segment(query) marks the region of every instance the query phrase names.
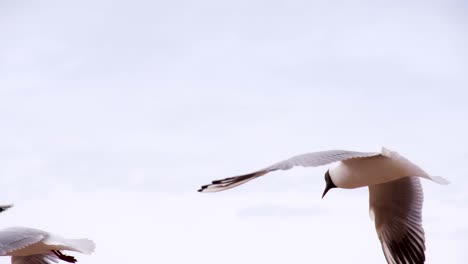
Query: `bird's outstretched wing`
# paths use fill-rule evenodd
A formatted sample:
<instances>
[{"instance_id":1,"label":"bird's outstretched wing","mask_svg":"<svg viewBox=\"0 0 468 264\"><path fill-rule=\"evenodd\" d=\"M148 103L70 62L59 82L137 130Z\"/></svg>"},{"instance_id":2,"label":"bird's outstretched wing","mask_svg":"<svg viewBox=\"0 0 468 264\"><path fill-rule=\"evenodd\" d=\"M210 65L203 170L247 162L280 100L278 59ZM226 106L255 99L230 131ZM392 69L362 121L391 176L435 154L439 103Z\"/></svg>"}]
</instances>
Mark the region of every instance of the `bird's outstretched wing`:
<instances>
[{"instance_id":1,"label":"bird's outstretched wing","mask_svg":"<svg viewBox=\"0 0 468 264\"><path fill-rule=\"evenodd\" d=\"M380 240L385 258L389 264L403 264L407 263L418 264L423 264L425 260L425 240L424 231L422 227L421 213L423 201L423 193L419 177L405 177L400 179L381 184L369 186L370 198L370 212L374 219L377 233Z\"/></svg>"},{"instance_id":2,"label":"bird's outstretched wing","mask_svg":"<svg viewBox=\"0 0 468 264\"><path fill-rule=\"evenodd\" d=\"M320 166L339 161L355 158L363 158L377 156L381 154L379 153L360 152L341 150L331 150L327 151L323 151L304 154L293 157L252 173L247 174L214 181L210 184L202 186L198 191L201 192L216 192L226 190L237 186L273 171L280 170L287 170L296 166L311 167Z\"/></svg>"}]
</instances>

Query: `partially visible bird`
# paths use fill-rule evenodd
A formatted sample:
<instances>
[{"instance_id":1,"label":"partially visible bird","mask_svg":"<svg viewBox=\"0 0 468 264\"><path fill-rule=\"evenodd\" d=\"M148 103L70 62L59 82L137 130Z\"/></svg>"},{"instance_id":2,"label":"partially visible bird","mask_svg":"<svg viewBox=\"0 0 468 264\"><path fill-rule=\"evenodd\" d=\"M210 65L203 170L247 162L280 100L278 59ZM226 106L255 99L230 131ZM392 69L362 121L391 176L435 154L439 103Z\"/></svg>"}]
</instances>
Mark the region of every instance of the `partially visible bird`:
<instances>
[{"instance_id":1,"label":"partially visible bird","mask_svg":"<svg viewBox=\"0 0 468 264\"><path fill-rule=\"evenodd\" d=\"M0 256L11 256L11 264L44 264L55 263L61 260L72 263L76 263L77 261L73 256L67 255L61 252L63 250L67 250L90 254L94 251L95 247L94 242L88 239L66 239L41 230L23 227L12 227L0 231Z\"/></svg>"},{"instance_id":2,"label":"partially visible bird","mask_svg":"<svg viewBox=\"0 0 468 264\"><path fill-rule=\"evenodd\" d=\"M335 162L339 163L327 171L324 176L326 184L322 199L331 188L342 188L349 189L368 186L370 195L370 214L375 223L375 227L386 259L389 264L421 264L425 262L425 239L421 214L423 199L423 193L419 178L425 178L444 185L449 183L446 179L436 176L431 176L412 162L397 153L383 147L381 152L361 152L341 150L320 151L296 156L252 173L213 181L212 183L201 187L198 192L216 192L226 190L237 186L276 170L288 170L295 166L314 167Z\"/></svg>"}]
</instances>

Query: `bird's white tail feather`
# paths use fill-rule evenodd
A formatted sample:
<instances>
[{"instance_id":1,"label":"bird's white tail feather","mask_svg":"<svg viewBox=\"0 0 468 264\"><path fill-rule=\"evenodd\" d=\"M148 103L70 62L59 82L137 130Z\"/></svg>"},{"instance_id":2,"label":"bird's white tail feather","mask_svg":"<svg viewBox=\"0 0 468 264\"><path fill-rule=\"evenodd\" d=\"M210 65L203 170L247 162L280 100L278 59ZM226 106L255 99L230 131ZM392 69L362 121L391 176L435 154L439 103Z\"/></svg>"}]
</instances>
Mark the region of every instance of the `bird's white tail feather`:
<instances>
[{"instance_id":1,"label":"bird's white tail feather","mask_svg":"<svg viewBox=\"0 0 468 264\"><path fill-rule=\"evenodd\" d=\"M442 185L446 185L451 184L449 183L451 182L446 179L440 176L430 176L430 179L437 183L441 184Z\"/></svg>"},{"instance_id":2,"label":"bird's white tail feather","mask_svg":"<svg viewBox=\"0 0 468 264\"><path fill-rule=\"evenodd\" d=\"M72 249L79 252L86 254L90 254L94 252L95 248L95 244L92 240L88 239L67 239L67 245Z\"/></svg>"}]
</instances>

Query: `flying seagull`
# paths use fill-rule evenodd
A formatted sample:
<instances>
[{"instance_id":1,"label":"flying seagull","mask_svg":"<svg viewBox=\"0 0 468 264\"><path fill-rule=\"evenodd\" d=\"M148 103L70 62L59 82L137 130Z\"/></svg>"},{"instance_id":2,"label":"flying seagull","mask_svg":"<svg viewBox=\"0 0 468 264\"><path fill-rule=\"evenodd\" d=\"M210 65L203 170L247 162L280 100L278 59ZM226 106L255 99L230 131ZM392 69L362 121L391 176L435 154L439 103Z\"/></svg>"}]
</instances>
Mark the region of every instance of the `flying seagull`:
<instances>
[{"instance_id":1,"label":"flying seagull","mask_svg":"<svg viewBox=\"0 0 468 264\"><path fill-rule=\"evenodd\" d=\"M311 167L321 166L338 161L336 166L327 170L324 177L326 184L322 199L331 188L339 188L350 189L369 186L370 217L375 221L375 226L382 248L383 252L388 264L404 264L408 263L421 264L425 262L425 239L421 214L423 199L423 193L419 178L425 178L444 185L449 183L446 179L436 176L431 176L416 165L396 152L383 148L381 152L361 152L341 150L320 151L296 156L274 164L263 169L247 174L214 181L210 184L202 186L198 192L214 192L223 191L238 186L275 170L287 170L296 166Z\"/></svg>"},{"instance_id":2,"label":"flying seagull","mask_svg":"<svg viewBox=\"0 0 468 264\"><path fill-rule=\"evenodd\" d=\"M95 246L94 242L88 239L66 239L41 230L23 227L12 227L0 231L0 256L12 256L11 261L12 264L44 264L55 263L61 260L71 263L76 263L77 261L73 256L67 255L61 252L63 250L67 250L90 254L94 251Z\"/></svg>"}]
</instances>

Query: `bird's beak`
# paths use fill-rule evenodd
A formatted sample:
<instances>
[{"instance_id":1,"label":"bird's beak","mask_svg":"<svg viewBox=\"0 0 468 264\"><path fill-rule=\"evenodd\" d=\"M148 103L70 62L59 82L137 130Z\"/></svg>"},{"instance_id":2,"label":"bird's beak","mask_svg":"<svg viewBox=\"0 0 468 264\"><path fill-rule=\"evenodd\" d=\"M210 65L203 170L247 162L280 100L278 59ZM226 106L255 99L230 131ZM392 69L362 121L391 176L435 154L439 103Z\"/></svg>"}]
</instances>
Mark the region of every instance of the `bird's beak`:
<instances>
[{"instance_id":1,"label":"bird's beak","mask_svg":"<svg viewBox=\"0 0 468 264\"><path fill-rule=\"evenodd\" d=\"M323 199L325 195L326 195L329 190L333 188L333 186L327 184L327 186L326 186L322 196L322 200Z\"/></svg>"},{"instance_id":2,"label":"bird's beak","mask_svg":"<svg viewBox=\"0 0 468 264\"><path fill-rule=\"evenodd\" d=\"M334 188L338 188L337 187L333 182L331 179L331 177L329 173L329 171L327 171L324 177L325 178L326 186L322 196L322 200L324 197L330 189Z\"/></svg>"}]
</instances>

